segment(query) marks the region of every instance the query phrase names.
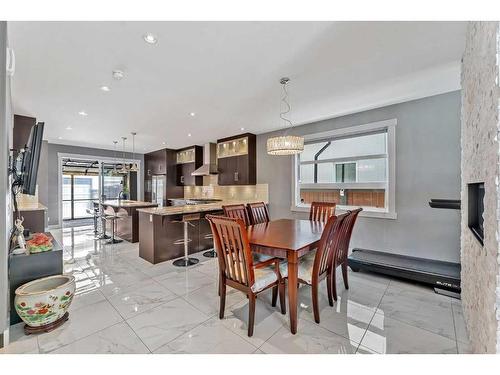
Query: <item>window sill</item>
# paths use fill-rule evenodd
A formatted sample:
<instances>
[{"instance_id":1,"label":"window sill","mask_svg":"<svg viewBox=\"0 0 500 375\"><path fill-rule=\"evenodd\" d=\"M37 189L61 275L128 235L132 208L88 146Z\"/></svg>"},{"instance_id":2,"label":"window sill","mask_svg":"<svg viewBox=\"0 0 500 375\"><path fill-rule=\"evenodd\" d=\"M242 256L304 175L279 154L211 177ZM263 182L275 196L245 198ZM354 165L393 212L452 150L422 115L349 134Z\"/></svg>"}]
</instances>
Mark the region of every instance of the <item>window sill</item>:
<instances>
[{"instance_id":1,"label":"window sill","mask_svg":"<svg viewBox=\"0 0 500 375\"><path fill-rule=\"evenodd\" d=\"M397 219L397 212L391 212L383 210L379 210L363 207L363 211L358 215L361 217L388 219L394 220ZM302 212L307 213L311 210L309 205L297 205L291 207L291 212ZM344 213L348 210L357 208L358 207L340 206L336 206L336 214L340 214Z\"/></svg>"}]
</instances>

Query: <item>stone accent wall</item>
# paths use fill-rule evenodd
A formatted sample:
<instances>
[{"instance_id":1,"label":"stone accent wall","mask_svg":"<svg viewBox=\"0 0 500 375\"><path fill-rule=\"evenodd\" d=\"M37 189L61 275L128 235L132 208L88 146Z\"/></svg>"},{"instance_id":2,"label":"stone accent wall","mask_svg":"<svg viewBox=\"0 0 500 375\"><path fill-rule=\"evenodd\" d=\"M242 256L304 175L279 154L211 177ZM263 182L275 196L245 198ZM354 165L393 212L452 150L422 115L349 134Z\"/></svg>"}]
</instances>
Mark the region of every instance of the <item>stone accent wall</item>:
<instances>
[{"instance_id":1,"label":"stone accent wall","mask_svg":"<svg viewBox=\"0 0 500 375\"><path fill-rule=\"evenodd\" d=\"M499 181L500 177L499 110L499 80L498 54L499 22L469 22L466 43L462 66L462 122L461 145L462 149L461 162L462 183L461 188L462 209L461 218L462 303L473 353L500 353L500 266L499 239L500 205ZM467 183L485 182L484 215L484 247L476 239L468 227L468 211Z\"/></svg>"}]
</instances>

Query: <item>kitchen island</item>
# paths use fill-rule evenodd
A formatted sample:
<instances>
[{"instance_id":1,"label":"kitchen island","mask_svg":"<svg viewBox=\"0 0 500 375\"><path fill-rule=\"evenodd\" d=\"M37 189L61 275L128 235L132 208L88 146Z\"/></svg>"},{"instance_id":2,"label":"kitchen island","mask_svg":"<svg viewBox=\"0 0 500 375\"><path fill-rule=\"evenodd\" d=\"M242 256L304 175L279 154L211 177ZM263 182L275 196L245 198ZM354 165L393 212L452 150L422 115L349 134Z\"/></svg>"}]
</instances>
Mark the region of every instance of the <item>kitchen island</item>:
<instances>
[{"instance_id":1,"label":"kitchen island","mask_svg":"<svg viewBox=\"0 0 500 375\"><path fill-rule=\"evenodd\" d=\"M150 208L157 207L157 203L129 200L110 200L102 202L104 213L111 215L115 215L119 217L116 221L116 231L115 235L127 241L134 243L139 241L139 218L137 210L143 208ZM107 229L107 234L111 233L111 224L109 221Z\"/></svg>"},{"instance_id":2,"label":"kitchen island","mask_svg":"<svg viewBox=\"0 0 500 375\"><path fill-rule=\"evenodd\" d=\"M184 247L183 242L184 228L183 220L189 220L189 241L188 253L191 254L204 250L213 249L213 238L209 224L205 217L208 214L219 215L223 214L222 206L231 204L248 203L240 201L220 201L215 203L178 206L171 206L159 208L144 208L138 209L139 217L139 256L144 259L154 264L173 259L178 258L184 255Z\"/></svg>"}]
</instances>

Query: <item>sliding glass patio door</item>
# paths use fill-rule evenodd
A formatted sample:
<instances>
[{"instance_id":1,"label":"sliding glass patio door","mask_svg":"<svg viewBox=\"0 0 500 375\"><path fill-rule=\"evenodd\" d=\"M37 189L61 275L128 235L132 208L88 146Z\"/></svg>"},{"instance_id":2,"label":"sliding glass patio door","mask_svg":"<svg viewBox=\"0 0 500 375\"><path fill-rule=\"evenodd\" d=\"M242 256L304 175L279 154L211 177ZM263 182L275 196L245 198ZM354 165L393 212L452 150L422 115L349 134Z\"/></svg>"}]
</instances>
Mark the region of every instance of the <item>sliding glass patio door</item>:
<instances>
[{"instance_id":1,"label":"sliding glass patio door","mask_svg":"<svg viewBox=\"0 0 500 375\"><path fill-rule=\"evenodd\" d=\"M82 175L71 173L63 173L63 180L62 198L63 208L63 220L71 220L91 217L93 216L86 211L93 208L93 202L99 198L99 175Z\"/></svg>"}]
</instances>

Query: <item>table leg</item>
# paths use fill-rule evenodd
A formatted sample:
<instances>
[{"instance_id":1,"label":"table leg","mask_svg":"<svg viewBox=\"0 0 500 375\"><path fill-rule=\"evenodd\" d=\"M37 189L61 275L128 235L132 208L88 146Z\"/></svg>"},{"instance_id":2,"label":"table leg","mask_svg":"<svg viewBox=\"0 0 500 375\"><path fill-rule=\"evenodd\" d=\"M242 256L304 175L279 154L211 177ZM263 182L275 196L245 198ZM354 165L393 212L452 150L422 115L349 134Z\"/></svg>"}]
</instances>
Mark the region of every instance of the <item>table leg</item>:
<instances>
[{"instance_id":1,"label":"table leg","mask_svg":"<svg viewBox=\"0 0 500 375\"><path fill-rule=\"evenodd\" d=\"M297 259L293 259L294 257L288 256L288 291L289 305L290 325L290 329L292 334L296 334L297 330L297 304L298 282L298 268Z\"/></svg>"}]
</instances>

